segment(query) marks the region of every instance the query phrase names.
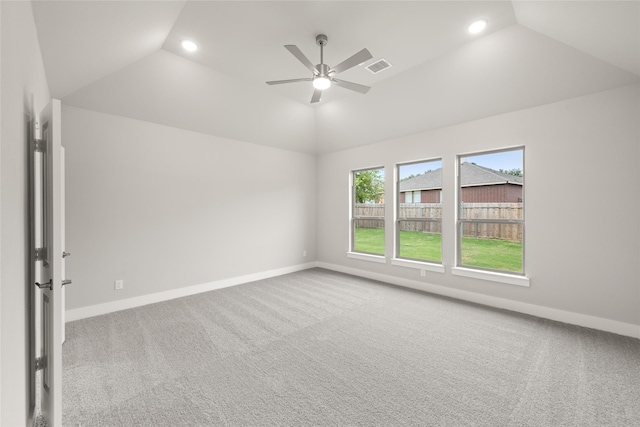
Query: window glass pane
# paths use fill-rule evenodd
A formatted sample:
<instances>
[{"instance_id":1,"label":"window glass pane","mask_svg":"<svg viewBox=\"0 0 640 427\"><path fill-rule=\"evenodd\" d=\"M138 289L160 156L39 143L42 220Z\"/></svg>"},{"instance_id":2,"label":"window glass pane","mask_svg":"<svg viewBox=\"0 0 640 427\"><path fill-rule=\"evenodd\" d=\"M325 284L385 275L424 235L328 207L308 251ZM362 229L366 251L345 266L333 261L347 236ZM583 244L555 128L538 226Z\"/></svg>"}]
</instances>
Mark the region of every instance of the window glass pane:
<instances>
[{"instance_id":1,"label":"window glass pane","mask_svg":"<svg viewBox=\"0 0 640 427\"><path fill-rule=\"evenodd\" d=\"M461 239L461 264L464 266L518 273L523 273L523 224L472 223L461 224L463 235Z\"/></svg>"},{"instance_id":2,"label":"window glass pane","mask_svg":"<svg viewBox=\"0 0 640 427\"><path fill-rule=\"evenodd\" d=\"M460 197L461 207L460 218L481 219L499 219L504 213L499 204L517 204L522 205L524 180L523 173L523 149L461 157L459 166L460 176ZM471 209L466 209L467 204L474 204L483 210L478 211Z\"/></svg>"},{"instance_id":3,"label":"window glass pane","mask_svg":"<svg viewBox=\"0 0 640 427\"><path fill-rule=\"evenodd\" d=\"M458 241L460 250L458 264L464 266L523 274L523 249L524 213L523 203L524 191L524 150L520 148L506 151L483 153L459 157L459 218Z\"/></svg>"},{"instance_id":4,"label":"window glass pane","mask_svg":"<svg viewBox=\"0 0 640 427\"><path fill-rule=\"evenodd\" d=\"M399 257L425 261L437 262L441 262L442 258L441 251L442 246L441 239L441 222L411 221L400 220L399 223Z\"/></svg>"},{"instance_id":5,"label":"window glass pane","mask_svg":"<svg viewBox=\"0 0 640 427\"><path fill-rule=\"evenodd\" d=\"M375 220L355 220L354 245L354 251L361 252L384 255L384 222Z\"/></svg>"},{"instance_id":6,"label":"window glass pane","mask_svg":"<svg viewBox=\"0 0 640 427\"><path fill-rule=\"evenodd\" d=\"M384 255L384 217L385 213L384 188L384 169L380 168L353 172L353 177L354 182L353 219L352 224L353 230L353 251L360 252Z\"/></svg>"},{"instance_id":7,"label":"window glass pane","mask_svg":"<svg viewBox=\"0 0 640 427\"><path fill-rule=\"evenodd\" d=\"M440 263L442 259L441 225L442 209L441 199L442 181L442 160L431 160L415 163L398 165L398 192L397 215L398 219L397 240L397 257L423 261L436 262ZM425 221L427 219L436 221Z\"/></svg>"},{"instance_id":8,"label":"window glass pane","mask_svg":"<svg viewBox=\"0 0 640 427\"><path fill-rule=\"evenodd\" d=\"M399 193L405 195L405 203L418 203L422 202L431 203L440 203L440 192L442 188L442 162L439 160L428 161L398 165L399 189ZM421 201L421 192L427 192L423 196ZM413 197L417 195L417 200ZM402 196L400 200L402 203Z\"/></svg>"},{"instance_id":9,"label":"window glass pane","mask_svg":"<svg viewBox=\"0 0 640 427\"><path fill-rule=\"evenodd\" d=\"M384 168L379 168L377 169L373 169L358 171L354 172L355 202L358 204L384 204Z\"/></svg>"}]
</instances>

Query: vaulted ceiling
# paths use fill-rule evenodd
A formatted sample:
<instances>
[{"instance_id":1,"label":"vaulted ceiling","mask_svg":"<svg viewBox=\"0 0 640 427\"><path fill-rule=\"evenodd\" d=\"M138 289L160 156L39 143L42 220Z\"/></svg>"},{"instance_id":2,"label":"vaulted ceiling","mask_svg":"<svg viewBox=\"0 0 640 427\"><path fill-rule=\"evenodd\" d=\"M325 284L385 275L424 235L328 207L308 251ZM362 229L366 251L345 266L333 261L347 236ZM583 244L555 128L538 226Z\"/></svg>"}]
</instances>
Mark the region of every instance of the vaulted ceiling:
<instances>
[{"instance_id":1,"label":"vaulted ceiling","mask_svg":"<svg viewBox=\"0 0 640 427\"><path fill-rule=\"evenodd\" d=\"M319 153L334 151L593 93L640 82L640 1L305 1L33 1L34 15L51 94L67 105L153 122L208 134L302 152ZM340 78L373 87L366 96L334 86L324 92L320 103L309 104L313 89L309 81L268 87L264 81L308 77L311 73L282 46L296 44L313 63L319 63L319 49L314 40L318 33L329 36L323 60L333 66L365 47L374 58L341 74ZM465 28L478 17L489 20L485 32L472 36ZM364 67L383 57L393 66L375 75ZM188 54L179 45L184 38L197 41L200 50Z\"/></svg>"}]
</instances>

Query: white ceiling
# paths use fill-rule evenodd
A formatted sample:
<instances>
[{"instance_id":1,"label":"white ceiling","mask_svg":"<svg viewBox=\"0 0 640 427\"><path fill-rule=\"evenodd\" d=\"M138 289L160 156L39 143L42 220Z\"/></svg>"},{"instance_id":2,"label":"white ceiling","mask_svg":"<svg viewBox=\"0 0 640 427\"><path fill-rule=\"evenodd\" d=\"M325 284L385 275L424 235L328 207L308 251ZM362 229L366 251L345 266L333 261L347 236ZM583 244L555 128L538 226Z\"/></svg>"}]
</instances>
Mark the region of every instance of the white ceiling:
<instances>
[{"instance_id":1,"label":"white ceiling","mask_svg":"<svg viewBox=\"0 0 640 427\"><path fill-rule=\"evenodd\" d=\"M65 104L229 138L303 152L330 152L640 82L640 1L468 1L283 1L227 1L34 1L34 14L51 94ZM373 87L366 96L335 86L327 90L319 104L309 104L313 87L307 82L268 87L264 81L306 77L311 73L282 46L295 43L313 63L319 63L319 50L314 37L321 32L329 37L323 59L333 66L365 47L374 55L365 65L383 57L394 65L375 76L359 65L337 77ZM489 27L482 35L468 35L466 26L478 17L489 19ZM178 43L185 38L196 40L201 50L191 54L182 51Z\"/></svg>"}]
</instances>

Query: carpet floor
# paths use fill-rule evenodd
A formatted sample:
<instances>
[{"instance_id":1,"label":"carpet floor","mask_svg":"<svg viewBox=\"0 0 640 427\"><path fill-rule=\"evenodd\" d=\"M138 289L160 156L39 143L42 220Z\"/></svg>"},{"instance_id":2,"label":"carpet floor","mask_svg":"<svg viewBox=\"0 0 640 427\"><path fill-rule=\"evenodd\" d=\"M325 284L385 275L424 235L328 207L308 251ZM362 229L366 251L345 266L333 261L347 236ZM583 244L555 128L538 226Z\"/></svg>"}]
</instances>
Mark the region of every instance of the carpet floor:
<instances>
[{"instance_id":1,"label":"carpet floor","mask_svg":"<svg viewBox=\"0 0 640 427\"><path fill-rule=\"evenodd\" d=\"M322 269L310 270L68 323L63 351L63 423L67 426L545 426L640 426L640 340L453 300Z\"/></svg>"}]
</instances>

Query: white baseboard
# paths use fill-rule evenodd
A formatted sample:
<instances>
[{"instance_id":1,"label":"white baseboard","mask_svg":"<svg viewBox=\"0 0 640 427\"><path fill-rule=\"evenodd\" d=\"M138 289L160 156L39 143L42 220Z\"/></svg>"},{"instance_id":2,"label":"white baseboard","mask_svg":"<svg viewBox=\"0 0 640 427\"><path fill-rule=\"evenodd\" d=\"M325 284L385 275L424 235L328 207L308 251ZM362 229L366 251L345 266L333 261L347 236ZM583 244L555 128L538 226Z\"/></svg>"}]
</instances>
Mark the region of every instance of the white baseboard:
<instances>
[{"instance_id":1,"label":"white baseboard","mask_svg":"<svg viewBox=\"0 0 640 427\"><path fill-rule=\"evenodd\" d=\"M201 284L126 299L68 310L66 312L66 322L87 318L151 304L224 288L255 281L317 267L315 262L303 264L247 275Z\"/></svg>"},{"instance_id":2,"label":"white baseboard","mask_svg":"<svg viewBox=\"0 0 640 427\"><path fill-rule=\"evenodd\" d=\"M65 311L67 322L137 307L246 283L317 267L367 278L457 299L508 310L566 323L614 333L640 339L640 325L636 325L598 317L577 313L466 291L358 269L322 262L312 262L303 264L207 283L126 299L69 310Z\"/></svg>"},{"instance_id":3,"label":"white baseboard","mask_svg":"<svg viewBox=\"0 0 640 427\"><path fill-rule=\"evenodd\" d=\"M317 262L318 267L354 275L397 285L457 299L531 315L542 318L604 331L640 339L640 325L633 324L572 312L491 296L481 294L397 277L323 262Z\"/></svg>"}]
</instances>

